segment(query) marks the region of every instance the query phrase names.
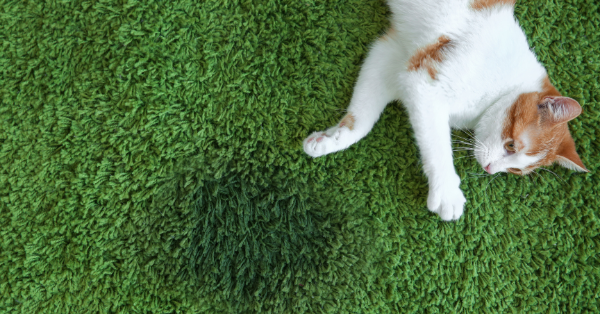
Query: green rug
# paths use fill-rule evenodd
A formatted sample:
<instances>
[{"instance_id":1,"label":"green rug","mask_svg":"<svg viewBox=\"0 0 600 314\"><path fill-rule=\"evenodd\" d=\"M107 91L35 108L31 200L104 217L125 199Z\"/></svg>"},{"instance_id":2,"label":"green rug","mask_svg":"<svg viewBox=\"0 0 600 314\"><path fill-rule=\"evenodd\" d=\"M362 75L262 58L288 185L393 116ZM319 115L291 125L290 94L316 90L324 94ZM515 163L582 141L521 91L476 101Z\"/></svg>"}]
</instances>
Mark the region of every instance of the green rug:
<instances>
[{"instance_id":1,"label":"green rug","mask_svg":"<svg viewBox=\"0 0 600 314\"><path fill-rule=\"evenodd\" d=\"M598 172L600 104L600 3L592 0L520 0L515 11L530 41L560 92L581 102L584 113L570 124L581 158L592 173L580 174L555 166L525 178L505 174L495 179L473 175L484 172L472 157L455 160L468 202L465 215L456 223L445 223L426 209L427 186L407 116L400 104L390 104L370 134L348 150L313 160L302 152L301 140L311 132L329 127L342 117L369 44L387 28L389 12L383 0L125 1L28 1L0 0L0 313L572 313L600 312L600 193Z\"/></svg>"}]
</instances>

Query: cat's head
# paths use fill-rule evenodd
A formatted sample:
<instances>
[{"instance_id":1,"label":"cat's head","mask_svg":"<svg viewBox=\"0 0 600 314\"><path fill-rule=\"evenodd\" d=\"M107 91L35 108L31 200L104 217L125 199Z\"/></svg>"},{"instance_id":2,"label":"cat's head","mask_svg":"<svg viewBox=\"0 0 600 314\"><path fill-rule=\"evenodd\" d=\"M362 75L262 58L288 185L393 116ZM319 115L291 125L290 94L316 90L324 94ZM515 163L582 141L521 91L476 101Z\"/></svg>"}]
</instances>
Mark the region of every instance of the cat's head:
<instances>
[{"instance_id":1,"label":"cat's head","mask_svg":"<svg viewBox=\"0 0 600 314\"><path fill-rule=\"evenodd\" d=\"M588 172L575 149L575 145L568 128L567 122L577 117L582 111L581 107L576 100L566 97L562 97L546 78L543 82L542 91L521 94L518 98L500 119L489 123L498 125L492 132L483 132L483 136L479 138L479 144L475 152L476 159L488 173L507 172L520 175L526 175L541 166L547 166L556 162L565 167L577 171Z\"/></svg>"}]
</instances>

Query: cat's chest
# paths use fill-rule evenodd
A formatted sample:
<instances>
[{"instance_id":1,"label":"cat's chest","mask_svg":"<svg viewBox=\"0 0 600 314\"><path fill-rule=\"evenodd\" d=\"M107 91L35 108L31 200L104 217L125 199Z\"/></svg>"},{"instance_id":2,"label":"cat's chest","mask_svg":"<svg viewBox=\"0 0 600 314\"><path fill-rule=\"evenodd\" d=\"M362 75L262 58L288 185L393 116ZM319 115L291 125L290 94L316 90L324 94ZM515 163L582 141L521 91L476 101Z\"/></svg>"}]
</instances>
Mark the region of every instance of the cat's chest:
<instances>
[{"instance_id":1,"label":"cat's chest","mask_svg":"<svg viewBox=\"0 0 600 314\"><path fill-rule=\"evenodd\" d=\"M492 106L497 103L507 95L499 90L488 90L490 91L480 90L475 91L466 89L461 92L448 95L448 110L450 126L454 128L472 128L477 124L484 113Z\"/></svg>"},{"instance_id":2,"label":"cat's chest","mask_svg":"<svg viewBox=\"0 0 600 314\"><path fill-rule=\"evenodd\" d=\"M462 104L454 106L451 108L449 108L449 123L452 128L472 128L476 125L484 111L485 111L484 104L477 104L474 102L472 103Z\"/></svg>"}]
</instances>

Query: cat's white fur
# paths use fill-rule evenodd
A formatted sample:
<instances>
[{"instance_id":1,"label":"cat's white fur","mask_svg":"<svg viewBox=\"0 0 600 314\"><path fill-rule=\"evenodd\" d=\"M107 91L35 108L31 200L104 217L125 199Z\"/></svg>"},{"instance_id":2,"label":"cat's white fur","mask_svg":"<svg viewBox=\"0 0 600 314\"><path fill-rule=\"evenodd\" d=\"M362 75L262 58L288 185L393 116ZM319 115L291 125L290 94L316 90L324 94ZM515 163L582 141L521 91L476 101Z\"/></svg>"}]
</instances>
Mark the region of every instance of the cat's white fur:
<instances>
[{"instance_id":1,"label":"cat's white fur","mask_svg":"<svg viewBox=\"0 0 600 314\"><path fill-rule=\"evenodd\" d=\"M539 160L542 156L529 157L524 154L506 155L501 134L507 111L521 93L541 91L541 82L548 74L530 49L524 34L514 17L512 6L500 5L480 11L472 9L470 0L420 0L388 0L392 13L392 26L395 30L374 43L361 69L348 110L355 118L353 129L337 125L323 132L315 132L304 140L304 150L310 156L317 157L347 148L365 136L372 128L387 104L397 98L406 107L421 154L424 171L429 181L428 209L439 214L444 221L458 219L463 213L465 198L459 186L460 181L453 164L450 128L473 129L481 144L475 155L482 167L489 165L490 173L504 171L508 168L522 168ZM444 56L443 61L436 65L437 74L434 80L425 70L408 71L409 60L419 49L436 42L441 35L448 37L454 45Z\"/></svg>"}]
</instances>

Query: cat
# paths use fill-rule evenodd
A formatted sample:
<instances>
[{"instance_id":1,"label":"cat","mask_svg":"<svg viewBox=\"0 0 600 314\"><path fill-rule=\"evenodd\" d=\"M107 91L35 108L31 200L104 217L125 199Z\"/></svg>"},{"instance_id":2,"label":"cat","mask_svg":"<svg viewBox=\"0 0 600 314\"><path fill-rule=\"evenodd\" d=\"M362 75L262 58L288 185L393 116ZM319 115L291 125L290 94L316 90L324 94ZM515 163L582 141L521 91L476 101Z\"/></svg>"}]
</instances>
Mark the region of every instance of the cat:
<instances>
[{"instance_id":1,"label":"cat","mask_svg":"<svg viewBox=\"0 0 600 314\"><path fill-rule=\"evenodd\" d=\"M454 168L451 128L474 130L473 142L464 142L472 147L475 159L488 174L507 172L519 175L526 175L538 167L557 163L572 170L588 172L577 153L567 123L582 113L582 108L576 100L561 95L551 83L545 70L529 47L525 35L514 16L515 0L387 0L392 13L391 28L372 45L363 64L346 114L338 124L322 132L314 132L303 141L304 151L313 158L348 148L366 135L372 128L387 104L399 99L407 110L420 152L424 171L429 183L427 207L444 221L457 220L462 216L466 200L460 186L460 179Z\"/></svg>"}]
</instances>

